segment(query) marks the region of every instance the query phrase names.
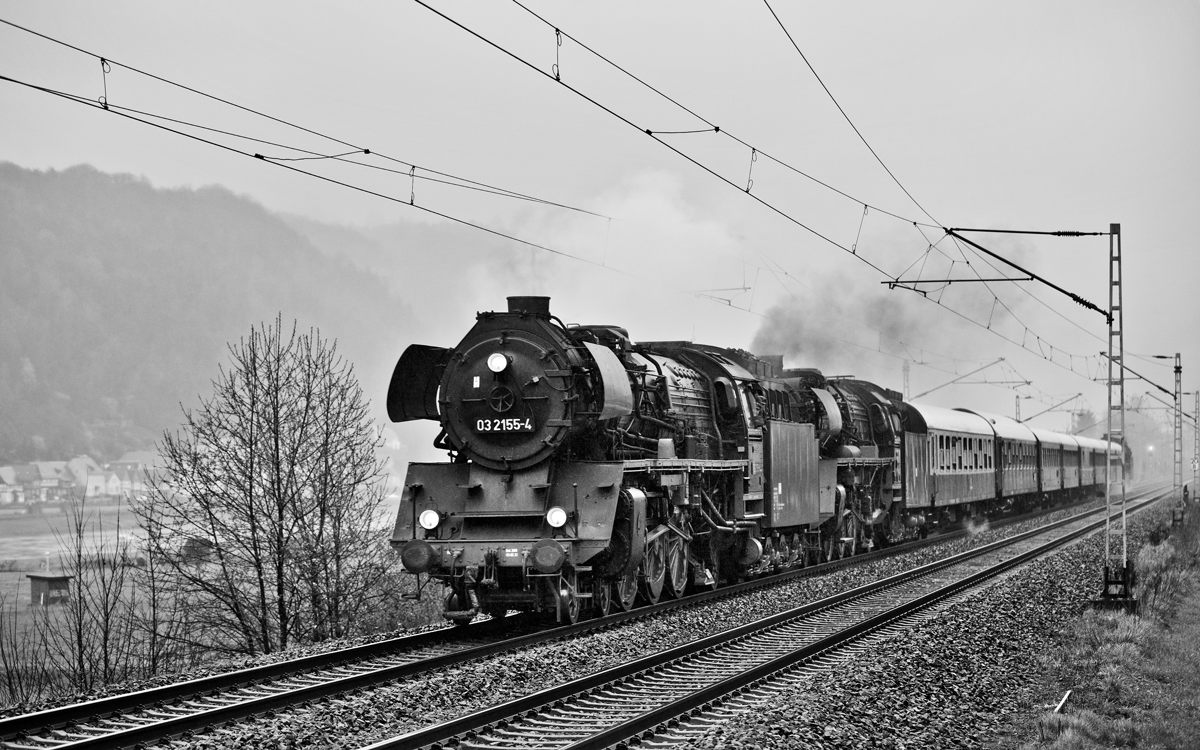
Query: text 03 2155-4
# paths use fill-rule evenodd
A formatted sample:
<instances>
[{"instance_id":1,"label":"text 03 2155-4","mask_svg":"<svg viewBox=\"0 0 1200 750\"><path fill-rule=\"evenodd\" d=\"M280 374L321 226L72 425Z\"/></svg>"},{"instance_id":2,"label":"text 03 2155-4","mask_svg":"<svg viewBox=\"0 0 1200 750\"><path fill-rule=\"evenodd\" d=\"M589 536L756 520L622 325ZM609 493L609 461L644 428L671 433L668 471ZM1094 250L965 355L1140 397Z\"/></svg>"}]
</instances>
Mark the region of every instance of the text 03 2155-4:
<instances>
[{"instance_id":1,"label":"text 03 2155-4","mask_svg":"<svg viewBox=\"0 0 1200 750\"><path fill-rule=\"evenodd\" d=\"M526 417L514 418L478 419L475 426L476 432L483 433L528 432L534 432L533 419Z\"/></svg>"}]
</instances>

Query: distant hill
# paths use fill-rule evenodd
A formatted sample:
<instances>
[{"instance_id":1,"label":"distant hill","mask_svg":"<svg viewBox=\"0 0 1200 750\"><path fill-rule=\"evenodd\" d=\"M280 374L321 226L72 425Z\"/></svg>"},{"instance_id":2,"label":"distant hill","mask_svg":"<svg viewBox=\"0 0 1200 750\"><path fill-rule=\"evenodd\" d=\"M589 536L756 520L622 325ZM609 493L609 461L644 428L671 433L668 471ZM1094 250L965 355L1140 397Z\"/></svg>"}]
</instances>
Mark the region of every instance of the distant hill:
<instances>
[{"instance_id":1,"label":"distant hill","mask_svg":"<svg viewBox=\"0 0 1200 750\"><path fill-rule=\"evenodd\" d=\"M308 238L255 202L220 188L163 190L133 176L105 174L85 166L59 171L35 171L0 162L0 464L58 458L87 453L103 461L128 451L149 448L180 421L180 404L195 406L199 394L208 395L219 364L228 361L226 345L277 314L338 340L340 352L353 363L369 396L381 415L386 378L397 356L394 331L415 327L411 312L386 282L346 256L318 251Z\"/></svg>"}]
</instances>

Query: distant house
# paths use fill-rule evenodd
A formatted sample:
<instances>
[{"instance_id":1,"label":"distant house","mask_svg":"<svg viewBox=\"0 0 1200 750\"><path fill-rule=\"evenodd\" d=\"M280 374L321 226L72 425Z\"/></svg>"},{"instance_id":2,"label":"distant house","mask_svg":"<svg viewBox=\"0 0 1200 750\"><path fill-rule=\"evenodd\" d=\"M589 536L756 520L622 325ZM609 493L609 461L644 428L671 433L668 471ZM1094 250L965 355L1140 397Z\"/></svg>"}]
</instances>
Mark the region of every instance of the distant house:
<instances>
[{"instance_id":1,"label":"distant house","mask_svg":"<svg viewBox=\"0 0 1200 750\"><path fill-rule=\"evenodd\" d=\"M85 478L84 489L85 497L89 499L102 497L107 495L105 483L105 475L103 471L94 471L88 473Z\"/></svg>"},{"instance_id":2,"label":"distant house","mask_svg":"<svg viewBox=\"0 0 1200 750\"><path fill-rule=\"evenodd\" d=\"M77 489L82 490L87 487L87 478L90 473L102 471L100 465L87 455L80 455L66 462L66 471L70 473L73 479L74 484Z\"/></svg>"},{"instance_id":3,"label":"distant house","mask_svg":"<svg viewBox=\"0 0 1200 750\"><path fill-rule=\"evenodd\" d=\"M116 474L120 481L121 487L121 492L130 495L143 494L147 488L147 480L160 468L161 460L157 453L149 451L135 451L124 454L117 460L106 465L106 469Z\"/></svg>"},{"instance_id":4,"label":"distant house","mask_svg":"<svg viewBox=\"0 0 1200 750\"><path fill-rule=\"evenodd\" d=\"M24 489L18 478L15 468L11 466L0 466L0 504L25 503Z\"/></svg>"},{"instance_id":5,"label":"distant house","mask_svg":"<svg viewBox=\"0 0 1200 750\"><path fill-rule=\"evenodd\" d=\"M106 499L120 497L122 492L121 479L115 472L98 469L87 474L85 488L87 499Z\"/></svg>"},{"instance_id":6,"label":"distant house","mask_svg":"<svg viewBox=\"0 0 1200 750\"><path fill-rule=\"evenodd\" d=\"M71 497L75 482L74 476L68 471L66 461L37 461L30 464L37 472L37 478L35 483L37 499L42 502L57 502Z\"/></svg>"},{"instance_id":7,"label":"distant house","mask_svg":"<svg viewBox=\"0 0 1200 750\"><path fill-rule=\"evenodd\" d=\"M11 467L14 471L16 480L22 488L24 501L28 503L37 502L43 499L44 489L42 485L41 473L36 466L29 464L19 464Z\"/></svg>"}]
</instances>

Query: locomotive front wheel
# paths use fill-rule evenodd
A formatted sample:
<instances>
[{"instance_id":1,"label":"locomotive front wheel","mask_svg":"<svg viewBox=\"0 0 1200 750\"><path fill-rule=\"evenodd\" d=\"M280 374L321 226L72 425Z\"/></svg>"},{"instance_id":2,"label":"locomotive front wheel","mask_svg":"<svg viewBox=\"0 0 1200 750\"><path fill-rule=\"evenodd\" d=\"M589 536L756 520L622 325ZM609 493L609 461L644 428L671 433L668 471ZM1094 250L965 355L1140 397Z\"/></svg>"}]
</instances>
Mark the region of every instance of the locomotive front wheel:
<instances>
[{"instance_id":1,"label":"locomotive front wheel","mask_svg":"<svg viewBox=\"0 0 1200 750\"><path fill-rule=\"evenodd\" d=\"M624 575L616 580L613 584L613 594L616 604L621 610L626 611L633 609L638 591L638 576L636 570Z\"/></svg>"},{"instance_id":2,"label":"locomotive front wheel","mask_svg":"<svg viewBox=\"0 0 1200 750\"><path fill-rule=\"evenodd\" d=\"M661 535L647 545L644 557L639 569L639 590L644 600L650 604L656 604L661 597L667 575L667 565L668 553L666 535Z\"/></svg>"},{"instance_id":3,"label":"locomotive front wheel","mask_svg":"<svg viewBox=\"0 0 1200 750\"><path fill-rule=\"evenodd\" d=\"M558 621L563 624L575 624L579 621L581 612L580 599L577 594L577 590L575 577L561 576L557 593L556 591Z\"/></svg>"},{"instance_id":4,"label":"locomotive front wheel","mask_svg":"<svg viewBox=\"0 0 1200 750\"><path fill-rule=\"evenodd\" d=\"M683 597L688 583L689 573L689 564L687 556L686 543L682 537L672 536L667 545L667 555L665 589L668 597L675 598Z\"/></svg>"}]
</instances>

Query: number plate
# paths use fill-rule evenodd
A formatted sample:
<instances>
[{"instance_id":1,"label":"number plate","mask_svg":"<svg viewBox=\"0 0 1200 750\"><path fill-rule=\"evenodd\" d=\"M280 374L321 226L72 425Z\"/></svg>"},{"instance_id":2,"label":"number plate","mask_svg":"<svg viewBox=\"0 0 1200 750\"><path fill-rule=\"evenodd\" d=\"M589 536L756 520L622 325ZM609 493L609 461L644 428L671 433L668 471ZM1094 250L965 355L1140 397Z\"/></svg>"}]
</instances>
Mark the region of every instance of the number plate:
<instances>
[{"instance_id":1,"label":"number plate","mask_svg":"<svg viewBox=\"0 0 1200 750\"><path fill-rule=\"evenodd\" d=\"M532 418L526 417L517 418L477 419L474 430L478 433L529 433L534 432L534 424Z\"/></svg>"}]
</instances>

